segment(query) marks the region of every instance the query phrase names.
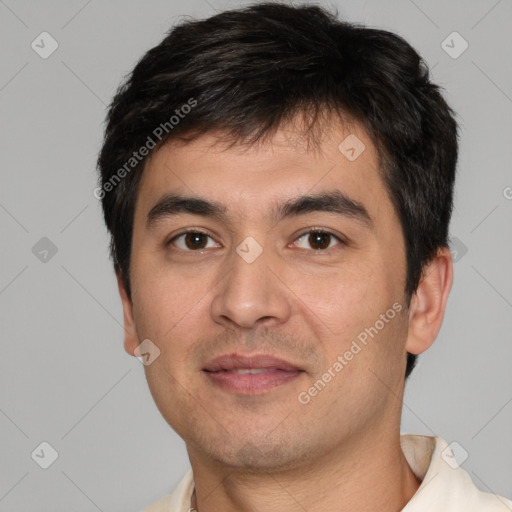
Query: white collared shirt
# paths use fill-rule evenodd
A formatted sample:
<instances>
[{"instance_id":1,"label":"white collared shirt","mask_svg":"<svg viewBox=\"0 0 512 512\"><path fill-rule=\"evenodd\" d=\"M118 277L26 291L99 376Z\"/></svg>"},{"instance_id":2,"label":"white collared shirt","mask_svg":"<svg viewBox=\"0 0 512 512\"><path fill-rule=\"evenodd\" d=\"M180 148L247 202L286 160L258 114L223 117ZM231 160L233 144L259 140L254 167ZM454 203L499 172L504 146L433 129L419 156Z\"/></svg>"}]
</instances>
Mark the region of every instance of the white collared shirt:
<instances>
[{"instance_id":1,"label":"white collared shirt","mask_svg":"<svg viewBox=\"0 0 512 512\"><path fill-rule=\"evenodd\" d=\"M451 450L445 440L440 437L433 437L405 434L401 434L400 439L402 450L411 469L422 483L402 512L512 512L512 501L500 496L480 491L473 482L467 472L456 464ZM146 508L143 512L188 512L192 510L190 506L194 485L192 469L183 478L173 492Z\"/></svg>"}]
</instances>

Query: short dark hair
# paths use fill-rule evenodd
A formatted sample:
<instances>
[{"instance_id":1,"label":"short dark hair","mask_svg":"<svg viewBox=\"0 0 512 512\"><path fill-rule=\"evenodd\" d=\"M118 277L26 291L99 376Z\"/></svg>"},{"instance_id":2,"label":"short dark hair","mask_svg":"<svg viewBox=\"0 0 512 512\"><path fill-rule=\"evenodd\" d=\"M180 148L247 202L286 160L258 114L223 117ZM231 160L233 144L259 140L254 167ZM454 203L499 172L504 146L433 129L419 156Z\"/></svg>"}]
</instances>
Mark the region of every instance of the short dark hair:
<instances>
[{"instance_id":1,"label":"short dark hair","mask_svg":"<svg viewBox=\"0 0 512 512\"><path fill-rule=\"evenodd\" d=\"M457 126L453 112L442 97L439 87L430 81L428 68L416 51L401 37L393 33L339 20L337 16L315 5L291 6L283 3L263 2L243 8L223 12L204 20L183 20L170 30L162 42L145 54L119 88L108 110L103 144L98 160L100 179L95 195L102 200L105 223L111 235L110 251L115 270L120 276L130 299L130 258L135 206L138 187L148 153L173 138L189 141L212 130L220 130L231 143L254 143L272 135L285 122L301 113L308 121L305 132L308 136L331 114L360 122L368 132L378 150L380 171L401 223L406 248L407 270L405 292L408 304L420 281L424 267L441 247L447 247L458 149ZM407 378L416 364L416 355L407 354Z\"/></svg>"}]
</instances>

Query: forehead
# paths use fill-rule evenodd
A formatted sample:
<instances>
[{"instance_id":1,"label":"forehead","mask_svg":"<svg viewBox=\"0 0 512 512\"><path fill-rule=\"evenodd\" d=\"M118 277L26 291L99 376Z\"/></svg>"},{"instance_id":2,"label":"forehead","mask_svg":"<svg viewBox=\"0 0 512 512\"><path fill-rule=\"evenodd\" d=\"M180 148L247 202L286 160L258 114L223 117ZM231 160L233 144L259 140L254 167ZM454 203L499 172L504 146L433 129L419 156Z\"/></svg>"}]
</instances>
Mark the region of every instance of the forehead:
<instances>
[{"instance_id":1,"label":"forehead","mask_svg":"<svg viewBox=\"0 0 512 512\"><path fill-rule=\"evenodd\" d=\"M153 153L147 161L139 188L136 213L146 215L163 194L171 192L211 199L226 205L228 214L240 216L253 216L266 210L260 206L306 194L337 190L357 201L368 204L368 210L376 210L379 206L389 202L379 169L379 155L367 132L358 124L353 122L349 124L334 124L323 132L316 144L312 144L292 125L281 128L270 138L252 145L226 143L221 132L214 132L203 135L187 143L177 140L171 140Z\"/></svg>"}]
</instances>

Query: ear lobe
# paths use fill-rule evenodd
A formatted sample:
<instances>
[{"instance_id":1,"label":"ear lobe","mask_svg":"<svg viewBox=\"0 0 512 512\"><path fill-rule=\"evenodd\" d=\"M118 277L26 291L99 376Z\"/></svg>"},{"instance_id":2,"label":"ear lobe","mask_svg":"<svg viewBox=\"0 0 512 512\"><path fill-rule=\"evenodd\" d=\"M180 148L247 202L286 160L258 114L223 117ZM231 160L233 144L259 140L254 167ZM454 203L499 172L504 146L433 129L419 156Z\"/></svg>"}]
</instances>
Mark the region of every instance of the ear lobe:
<instances>
[{"instance_id":1,"label":"ear lobe","mask_svg":"<svg viewBox=\"0 0 512 512\"><path fill-rule=\"evenodd\" d=\"M409 311L409 327L406 348L407 352L414 354L419 354L427 350L433 343L438 334L441 327L448 297L453 281L453 263L450 249L445 247L438 250L437 254L424 269L423 274L417 289L411 300Z\"/></svg>"},{"instance_id":2,"label":"ear lobe","mask_svg":"<svg viewBox=\"0 0 512 512\"><path fill-rule=\"evenodd\" d=\"M124 348L127 353L135 357L134 350L139 344L133 313L133 306L132 302L128 296L123 283L120 272L116 272L116 276L123 309L124 333Z\"/></svg>"}]
</instances>

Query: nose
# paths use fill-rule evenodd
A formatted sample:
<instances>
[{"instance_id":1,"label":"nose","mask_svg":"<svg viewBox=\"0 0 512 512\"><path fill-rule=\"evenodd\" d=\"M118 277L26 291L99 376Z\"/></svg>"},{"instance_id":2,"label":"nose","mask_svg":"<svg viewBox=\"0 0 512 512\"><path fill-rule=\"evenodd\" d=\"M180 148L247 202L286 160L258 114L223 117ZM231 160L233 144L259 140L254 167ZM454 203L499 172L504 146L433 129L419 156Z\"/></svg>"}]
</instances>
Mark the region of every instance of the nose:
<instances>
[{"instance_id":1,"label":"nose","mask_svg":"<svg viewBox=\"0 0 512 512\"><path fill-rule=\"evenodd\" d=\"M253 261L246 259L235 252L231 255L229 263L231 269L215 288L215 292L211 305L211 314L214 321L231 328L253 328L260 324L279 324L287 321L291 313L291 308L286 287L278 277L280 272L264 249L261 254Z\"/></svg>"}]
</instances>

